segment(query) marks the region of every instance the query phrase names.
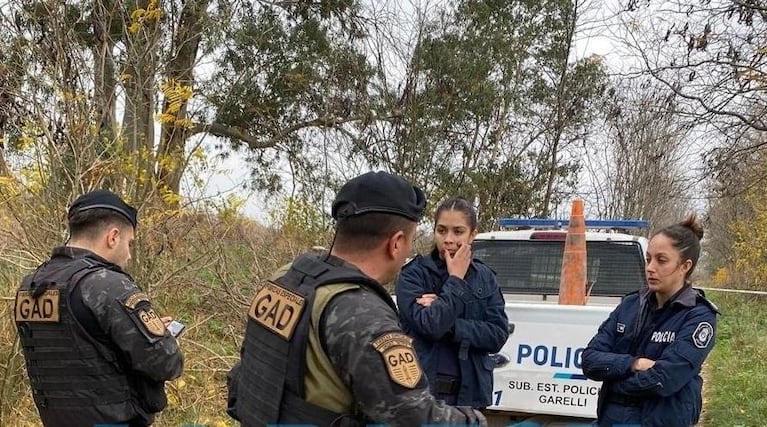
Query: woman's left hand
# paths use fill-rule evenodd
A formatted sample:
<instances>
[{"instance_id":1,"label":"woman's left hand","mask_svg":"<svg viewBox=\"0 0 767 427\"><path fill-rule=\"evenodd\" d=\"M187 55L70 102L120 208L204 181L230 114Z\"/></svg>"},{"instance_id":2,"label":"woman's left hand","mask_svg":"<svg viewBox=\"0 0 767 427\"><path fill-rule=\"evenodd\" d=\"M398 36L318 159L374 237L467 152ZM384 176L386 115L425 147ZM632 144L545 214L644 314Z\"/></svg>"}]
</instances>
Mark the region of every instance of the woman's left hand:
<instances>
[{"instance_id":1,"label":"woman's left hand","mask_svg":"<svg viewBox=\"0 0 767 427\"><path fill-rule=\"evenodd\" d=\"M651 359L641 357L636 359L632 365L632 370L635 372L643 371L647 371L655 365L655 361Z\"/></svg>"},{"instance_id":2,"label":"woman's left hand","mask_svg":"<svg viewBox=\"0 0 767 427\"><path fill-rule=\"evenodd\" d=\"M416 303L425 307L429 307L432 303L432 302L438 298L436 294L431 293L429 294L425 294L418 298L416 298Z\"/></svg>"}]
</instances>

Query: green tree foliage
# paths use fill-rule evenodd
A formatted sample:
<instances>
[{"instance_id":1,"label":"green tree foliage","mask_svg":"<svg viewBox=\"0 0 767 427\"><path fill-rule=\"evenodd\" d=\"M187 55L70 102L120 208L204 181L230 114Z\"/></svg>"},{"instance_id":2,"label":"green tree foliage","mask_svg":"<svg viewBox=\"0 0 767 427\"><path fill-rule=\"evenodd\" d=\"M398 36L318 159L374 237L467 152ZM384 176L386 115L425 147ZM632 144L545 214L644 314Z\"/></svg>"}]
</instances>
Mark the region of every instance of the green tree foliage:
<instances>
[{"instance_id":1,"label":"green tree foliage","mask_svg":"<svg viewBox=\"0 0 767 427\"><path fill-rule=\"evenodd\" d=\"M344 129L347 124L366 119L369 94L367 88L372 72L366 57L355 43L366 36L359 22L357 1L321 2L300 1L270 4L240 4L223 34L227 41L217 54L216 71L205 87L206 99L212 104L213 123L226 126L234 132L219 132L235 144L245 141L252 154L255 181L259 187L270 190L279 189L280 177L271 168L280 157L297 164L307 145L316 146L316 140L306 129Z\"/></svg>"},{"instance_id":2,"label":"green tree foliage","mask_svg":"<svg viewBox=\"0 0 767 427\"><path fill-rule=\"evenodd\" d=\"M382 95L387 110L396 118L389 124L358 140L356 149L372 165L382 165L407 176L426 187L433 199L458 194L479 200L482 227L488 227L498 215L508 214L548 216L550 207L570 190L577 162L566 154L570 143L584 140L593 115L589 112L605 88L605 69L598 57L572 61L573 36L578 17L577 4L569 1L517 2L467 0L458 2L421 28L401 89Z\"/></svg>"},{"instance_id":3,"label":"green tree foliage","mask_svg":"<svg viewBox=\"0 0 767 427\"><path fill-rule=\"evenodd\" d=\"M10 104L21 115L11 122L4 122L0 132L6 153L42 153L44 160L38 169L43 179L43 186L56 194L68 195L86 188L105 186L129 193L138 199L178 192L178 180L162 177L167 168L181 168L184 141L177 141L182 150L175 150L176 158L169 158L167 127L183 124L183 105L188 99L166 91L163 97L166 105L176 104L170 112L178 121L163 121L162 142L155 139L155 115L159 113L157 92L161 85L175 87L182 76L172 65L182 54L181 42L194 42L182 32L188 10L210 2L187 2L160 4L156 1L106 1L44 2L9 2L4 6L2 22L4 65L10 77L0 88L4 101L3 110ZM196 45L191 53L192 63L196 56Z\"/></svg>"},{"instance_id":4,"label":"green tree foliage","mask_svg":"<svg viewBox=\"0 0 767 427\"><path fill-rule=\"evenodd\" d=\"M3 77L0 89L0 132L4 136L0 172L8 169L7 159L24 150L43 150L46 168L39 173L49 178L46 189L106 187L127 191L139 200L151 200L153 195L177 204L181 178L204 135L217 136L219 153L245 149L255 185L272 193L281 189L286 165L298 192L315 204L327 198L315 189L318 182L329 188L355 170L378 167L402 173L426 188L433 199L458 193L480 201L483 227L500 214L544 215L568 193L578 164L569 147L587 137L595 101L605 89L604 66L598 58L575 59L572 50L580 3L562 0L511 2L468 0L446 4L413 27L397 30L416 34L412 49L403 48L404 74L381 59L400 46L374 44L387 30L378 27L373 5L357 1L313 2L108 0L57 2L39 0L33 3L12 1L3 12Z\"/></svg>"},{"instance_id":5,"label":"green tree foliage","mask_svg":"<svg viewBox=\"0 0 767 427\"><path fill-rule=\"evenodd\" d=\"M2 9L2 78L0 82L0 134L3 138L0 174L9 171L8 159L18 152L44 150L48 169L40 172L52 179L47 186L54 189L104 186L127 191L143 201L153 195L178 194L182 176L200 139L195 135L211 135L226 138L237 148L244 145L253 151L254 168L263 187L276 188L274 176L266 169L278 155L293 159L300 157L305 139L296 134L306 128L334 128L355 118L366 95L366 79L369 74L364 56L353 49L354 42L365 35L356 19L357 3L352 1L236 2L205 0L182 1L132 0L107 0L60 2L40 0L33 2L11 1Z\"/></svg>"}]
</instances>

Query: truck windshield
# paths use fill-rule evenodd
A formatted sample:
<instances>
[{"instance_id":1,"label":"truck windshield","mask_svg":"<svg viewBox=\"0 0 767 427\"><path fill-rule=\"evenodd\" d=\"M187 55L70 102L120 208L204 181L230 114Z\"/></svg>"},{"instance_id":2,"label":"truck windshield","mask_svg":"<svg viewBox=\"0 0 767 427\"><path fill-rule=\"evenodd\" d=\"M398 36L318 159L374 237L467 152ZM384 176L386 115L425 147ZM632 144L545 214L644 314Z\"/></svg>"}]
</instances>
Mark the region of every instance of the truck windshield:
<instances>
[{"instance_id":1,"label":"truck windshield","mask_svg":"<svg viewBox=\"0 0 767 427\"><path fill-rule=\"evenodd\" d=\"M493 269L496 273L499 285L504 293L541 294L555 295L559 293L560 277L564 245L563 241L527 240L476 240L472 245L472 254ZM639 289L646 283L644 267L644 255L638 242L622 241L587 241L587 268L588 286L592 286L591 296L621 296Z\"/></svg>"}]
</instances>

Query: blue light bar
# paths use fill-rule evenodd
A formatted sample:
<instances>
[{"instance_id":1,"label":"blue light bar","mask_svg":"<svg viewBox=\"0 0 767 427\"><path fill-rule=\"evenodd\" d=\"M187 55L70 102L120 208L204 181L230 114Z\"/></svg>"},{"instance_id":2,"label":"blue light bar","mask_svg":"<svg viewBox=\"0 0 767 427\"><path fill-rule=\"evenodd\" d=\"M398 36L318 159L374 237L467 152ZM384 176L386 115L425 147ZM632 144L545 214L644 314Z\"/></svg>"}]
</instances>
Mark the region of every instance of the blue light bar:
<instances>
[{"instance_id":1,"label":"blue light bar","mask_svg":"<svg viewBox=\"0 0 767 427\"><path fill-rule=\"evenodd\" d=\"M522 227L539 228L543 227L554 228L560 228L568 226L570 220L564 219L555 219L533 218L529 219L513 218L500 218L497 223L503 227ZM590 220L585 220L586 228L600 229L649 229L649 221L645 220L598 220L594 219Z\"/></svg>"}]
</instances>

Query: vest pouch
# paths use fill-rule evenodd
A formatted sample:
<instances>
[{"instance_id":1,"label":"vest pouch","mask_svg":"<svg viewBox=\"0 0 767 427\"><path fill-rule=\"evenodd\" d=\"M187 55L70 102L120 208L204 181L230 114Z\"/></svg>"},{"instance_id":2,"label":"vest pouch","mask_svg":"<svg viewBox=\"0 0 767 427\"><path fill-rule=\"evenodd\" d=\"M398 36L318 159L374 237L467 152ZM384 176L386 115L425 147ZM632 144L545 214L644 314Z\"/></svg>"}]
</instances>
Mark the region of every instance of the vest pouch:
<instances>
[{"instance_id":1,"label":"vest pouch","mask_svg":"<svg viewBox=\"0 0 767 427\"><path fill-rule=\"evenodd\" d=\"M228 392L227 397L227 414L234 419L239 421L240 419L237 413L236 409L238 397L238 380L240 373L240 364L238 363L227 373L227 388Z\"/></svg>"},{"instance_id":2,"label":"vest pouch","mask_svg":"<svg viewBox=\"0 0 767 427\"><path fill-rule=\"evenodd\" d=\"M137 400L140 405L142 410L149 414L161 412L167 405L167 399L164 388L165 384L164 381L154 381L143 376L136 376L133 380L133 389Z\"/></svg>"}]
</instances>

